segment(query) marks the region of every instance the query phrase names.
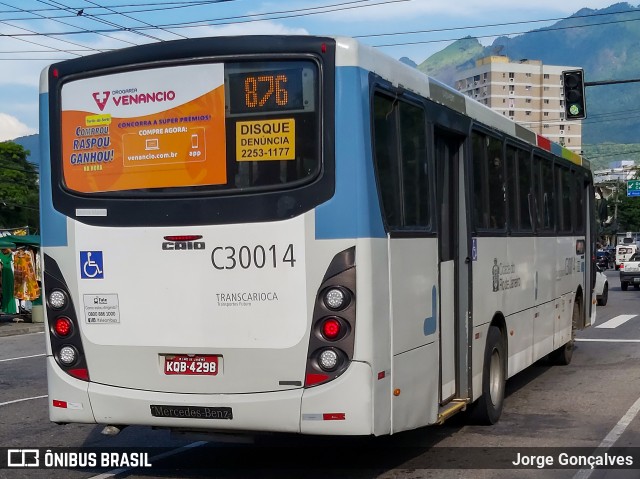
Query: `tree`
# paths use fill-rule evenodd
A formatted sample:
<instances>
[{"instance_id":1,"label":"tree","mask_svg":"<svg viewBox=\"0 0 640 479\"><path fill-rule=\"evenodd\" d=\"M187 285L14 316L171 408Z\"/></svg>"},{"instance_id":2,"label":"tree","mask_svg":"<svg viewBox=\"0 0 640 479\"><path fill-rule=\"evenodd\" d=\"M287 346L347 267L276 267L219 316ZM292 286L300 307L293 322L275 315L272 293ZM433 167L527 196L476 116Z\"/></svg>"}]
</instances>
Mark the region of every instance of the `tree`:
<instances>
[{"instance_id":1,"label":"tree","mask_svg":"<svg viewBox=\"0 0 640 479\"><path fill-rule=\"evenodd\" d=\"M0 143L0 228L12 228L29 226L30 232L36 232L39 227L39 179L37 167L26 159L30 153L20 145L10 141Z\"/></svg>"},{"instance_id":2,"label":"tree","mask_svg":"<svg viewBox=\"0 0 640 479\"><path fill-rule=\"evenodd\" d=\"M631 197L627 196L627 187L626 182L620 182L618 210L618 217L619 231L627 231L636 232L640 231L640 197Z\"/></svg>"}]
</instances>

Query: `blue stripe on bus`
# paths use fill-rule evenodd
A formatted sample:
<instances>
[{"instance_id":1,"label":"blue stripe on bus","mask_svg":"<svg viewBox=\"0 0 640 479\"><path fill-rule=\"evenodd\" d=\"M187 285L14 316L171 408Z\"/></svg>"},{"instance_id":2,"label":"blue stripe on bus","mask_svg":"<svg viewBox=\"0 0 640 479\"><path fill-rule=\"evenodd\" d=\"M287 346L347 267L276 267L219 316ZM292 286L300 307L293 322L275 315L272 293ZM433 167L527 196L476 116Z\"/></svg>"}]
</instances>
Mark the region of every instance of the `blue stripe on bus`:
<instances>
[{"instance_id":1,"label":"blue stripe on bus","mask_svg":"<svg viewBox=\"0 0 640 479\"><path fill-rule=\"evenodd\" d=\"M367 71L356 67L342 67L336 69L335 137L336 176L336 187L334 196L327 202L317 207L316 214L316 239L325 239L386 237L382 221L371 157L369 84Z\"/></svg>"},{"instance_id":2,"label":"blue stripe on bus","mask_svg":"<svg viewBox=\"0 0 640 479\"><path fill-rule=\"evenodd\" d=\"M551 142L551 152L556 155L562 157L562 152L563 148L559 145L553 142Z\"/></svg>"},{"instance_id":3,"label":"blue stripe on bus","mask_svg":"<svg viewBox=\"0 0 640 479\"><path fill-rule=\"evenodd\" d=\"M66 223L66 217L54 209L52 203L51 174L49 133L48 94L44 93L39 96L39 107L41 112L39 126L40 154L40 163L39 167L40 175L40 220L41 242L41 246L64 246L68 245Z\"/></svg>"}]
</instances>

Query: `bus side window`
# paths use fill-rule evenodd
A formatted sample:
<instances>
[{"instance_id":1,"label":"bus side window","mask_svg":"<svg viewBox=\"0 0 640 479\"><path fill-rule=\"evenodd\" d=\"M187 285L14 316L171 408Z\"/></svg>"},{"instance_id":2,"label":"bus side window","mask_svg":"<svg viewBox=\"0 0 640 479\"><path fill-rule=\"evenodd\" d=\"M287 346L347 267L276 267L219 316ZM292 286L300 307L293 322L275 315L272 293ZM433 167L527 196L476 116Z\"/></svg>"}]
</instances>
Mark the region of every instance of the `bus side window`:
<instances>
[{"instance_id":1,"label":"bus side window","mask_svg":"<svg viewBox=\"0 0 640 479\"><path fill-rule=\"evenodd\" d=\"M506 191L504 167L504 163L502 149L502 141L492 137L487 137L487 155L486 157L488 161L487 172L490 221L489 228L501 230L505 228L506 222Z\"/></svg>"},{"instance_id":2,"label":"bus side window","mask_svg":"<svg viewBox=\"0 0 640 479\"><path fill-rule=\"evenodd\" d=\"M383 214L387 227L391 229L401 225L400 181L399 183L397 136L398 137L395 109L395 99L377 92L373 100L374 131L373 135L375 162L377 177L382 203Z\"/></svg>"},{"instance_id":3,"label":"bus side window","mask_svg":"<svg viewBox=\"0 0 640 479\"><path fill-rule=\"evenodd\" d=\"M520 231L527 232L531 232L533 229L535 214L535 205L532 194L532 174L530 152L519 149L517 153L518 172L519 186L518 190L520 214Z\"/></svg>"},{"instance_id":4,"label":"bus side window","mask_svg":"<svg viewBox=\"0 0 640 479\"><path fill-rule=\"evenodd\" d=\"M517 156L517 149L511 146L507 146L506 151L506 178L507 194L508 216L509 231L518 231L520 228L518 216L519 216L518 199L518 193Z\"/></svg>"},{"instance_id":5,"label":"bus side window","mask_svg":"<svg viewBox=\"0 0 640 479\"><path fill-rule=\"evenodd\" d=\"M473 131L472 135L473 157L473 168L474 222L476 229L482 229L504 230L506 223L506 191L504 161L502 151L502 140Z\"/></svg>"},{"instance_id":6,"label":"bus side window","mask_svg":"<svg viewBox=\"0 0 640 479\"><path fill-rule=\"evenodd\" d=\"M398 102L400 126L401 156L401 166L403 201L403 217L402 224L405 228L418 229L423 229L429 226L430 220L430 205L428 191L426 136L426 122L424 109L412 104L402 101Z\"/></svg>"},{"instance_id":7,"label":"bus side window","mask_svg":"<svg viewBox=\"0 0 640 479\"><path fill-rule=\"evenodd\" d=\"M426 122L424 109L417 105L376 92L373 105L374 125L373 136L377 179L382 199L383 212L386 224L389 230L403 229L407 230L426 229L430 224L430 210L426 142Z\"/></svg>"},{"instance_id":8,"label":"bus side window","mask_svg":"<svg viewBox=\"0 0 640 479\"><path fill-rule=\"evenodd\" d=\"M486 167L484 142L485 136L474 131L472 134L472 148L473 170L473 220L476 231L488 228L489 222L489 218L488 205L485 205L485 190L484 186L486 177Z\"/></svg>"}]
</instances>

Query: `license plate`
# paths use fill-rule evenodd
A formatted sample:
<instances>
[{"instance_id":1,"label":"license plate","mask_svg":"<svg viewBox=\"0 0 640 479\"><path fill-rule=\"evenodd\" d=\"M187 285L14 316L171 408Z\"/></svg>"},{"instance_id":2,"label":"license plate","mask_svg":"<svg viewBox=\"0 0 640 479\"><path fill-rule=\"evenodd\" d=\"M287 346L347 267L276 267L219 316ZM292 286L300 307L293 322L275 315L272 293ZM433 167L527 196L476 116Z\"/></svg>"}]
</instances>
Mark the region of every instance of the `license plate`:
<instances>
[{"instance_id":1,"label":"license plate","mask_svg":"<svg viewBox=\"0 0 640 479\"><path fill-rule=\"evenodd\" d=\"M634 277L634 283L640 283L640 277L636 277L635 279Z\"/></svg>"},{"instance_id":2,"label":"license plate","mask_svg":"<svg viewBox=\"0 0 640 479\"><path fill-rule=\"evenodd\" d=\"M164 369L165 375L217 375L219 369L218 356L212 355L187 355L179 356L165 356Z\"/></svg>"}]
</instances>

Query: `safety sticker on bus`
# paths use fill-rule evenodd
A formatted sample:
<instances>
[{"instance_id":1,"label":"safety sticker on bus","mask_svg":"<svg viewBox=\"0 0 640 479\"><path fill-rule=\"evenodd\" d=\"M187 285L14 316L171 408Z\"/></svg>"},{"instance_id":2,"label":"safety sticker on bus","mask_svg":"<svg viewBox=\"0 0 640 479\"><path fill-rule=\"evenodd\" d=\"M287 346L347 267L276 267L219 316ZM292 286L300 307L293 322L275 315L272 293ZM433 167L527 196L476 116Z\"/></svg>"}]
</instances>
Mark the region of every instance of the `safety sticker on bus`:
<instances>
[{"instance_id":1,"label":"safety sticker on bus","mask_svg":"<svg viewBox=\"0 0 640 479\"><path fill-rule=\"evenodd\" d=\"M113 324L120 323L119 303L117 294L83 294L85 317L86 324Z\"/></svg>"},{"instance_id":2,"label":"safety sticker on bus","mask_svg":"<svg viewBox=\"0 0 640 479\"><path fill-rule=\"evenodd\" d=\"M286 119L255 121L240 121L236 123L236 161L240 162L247 161L262 161L295 160L295 119Z\"/></svg>"}]
</instances>

